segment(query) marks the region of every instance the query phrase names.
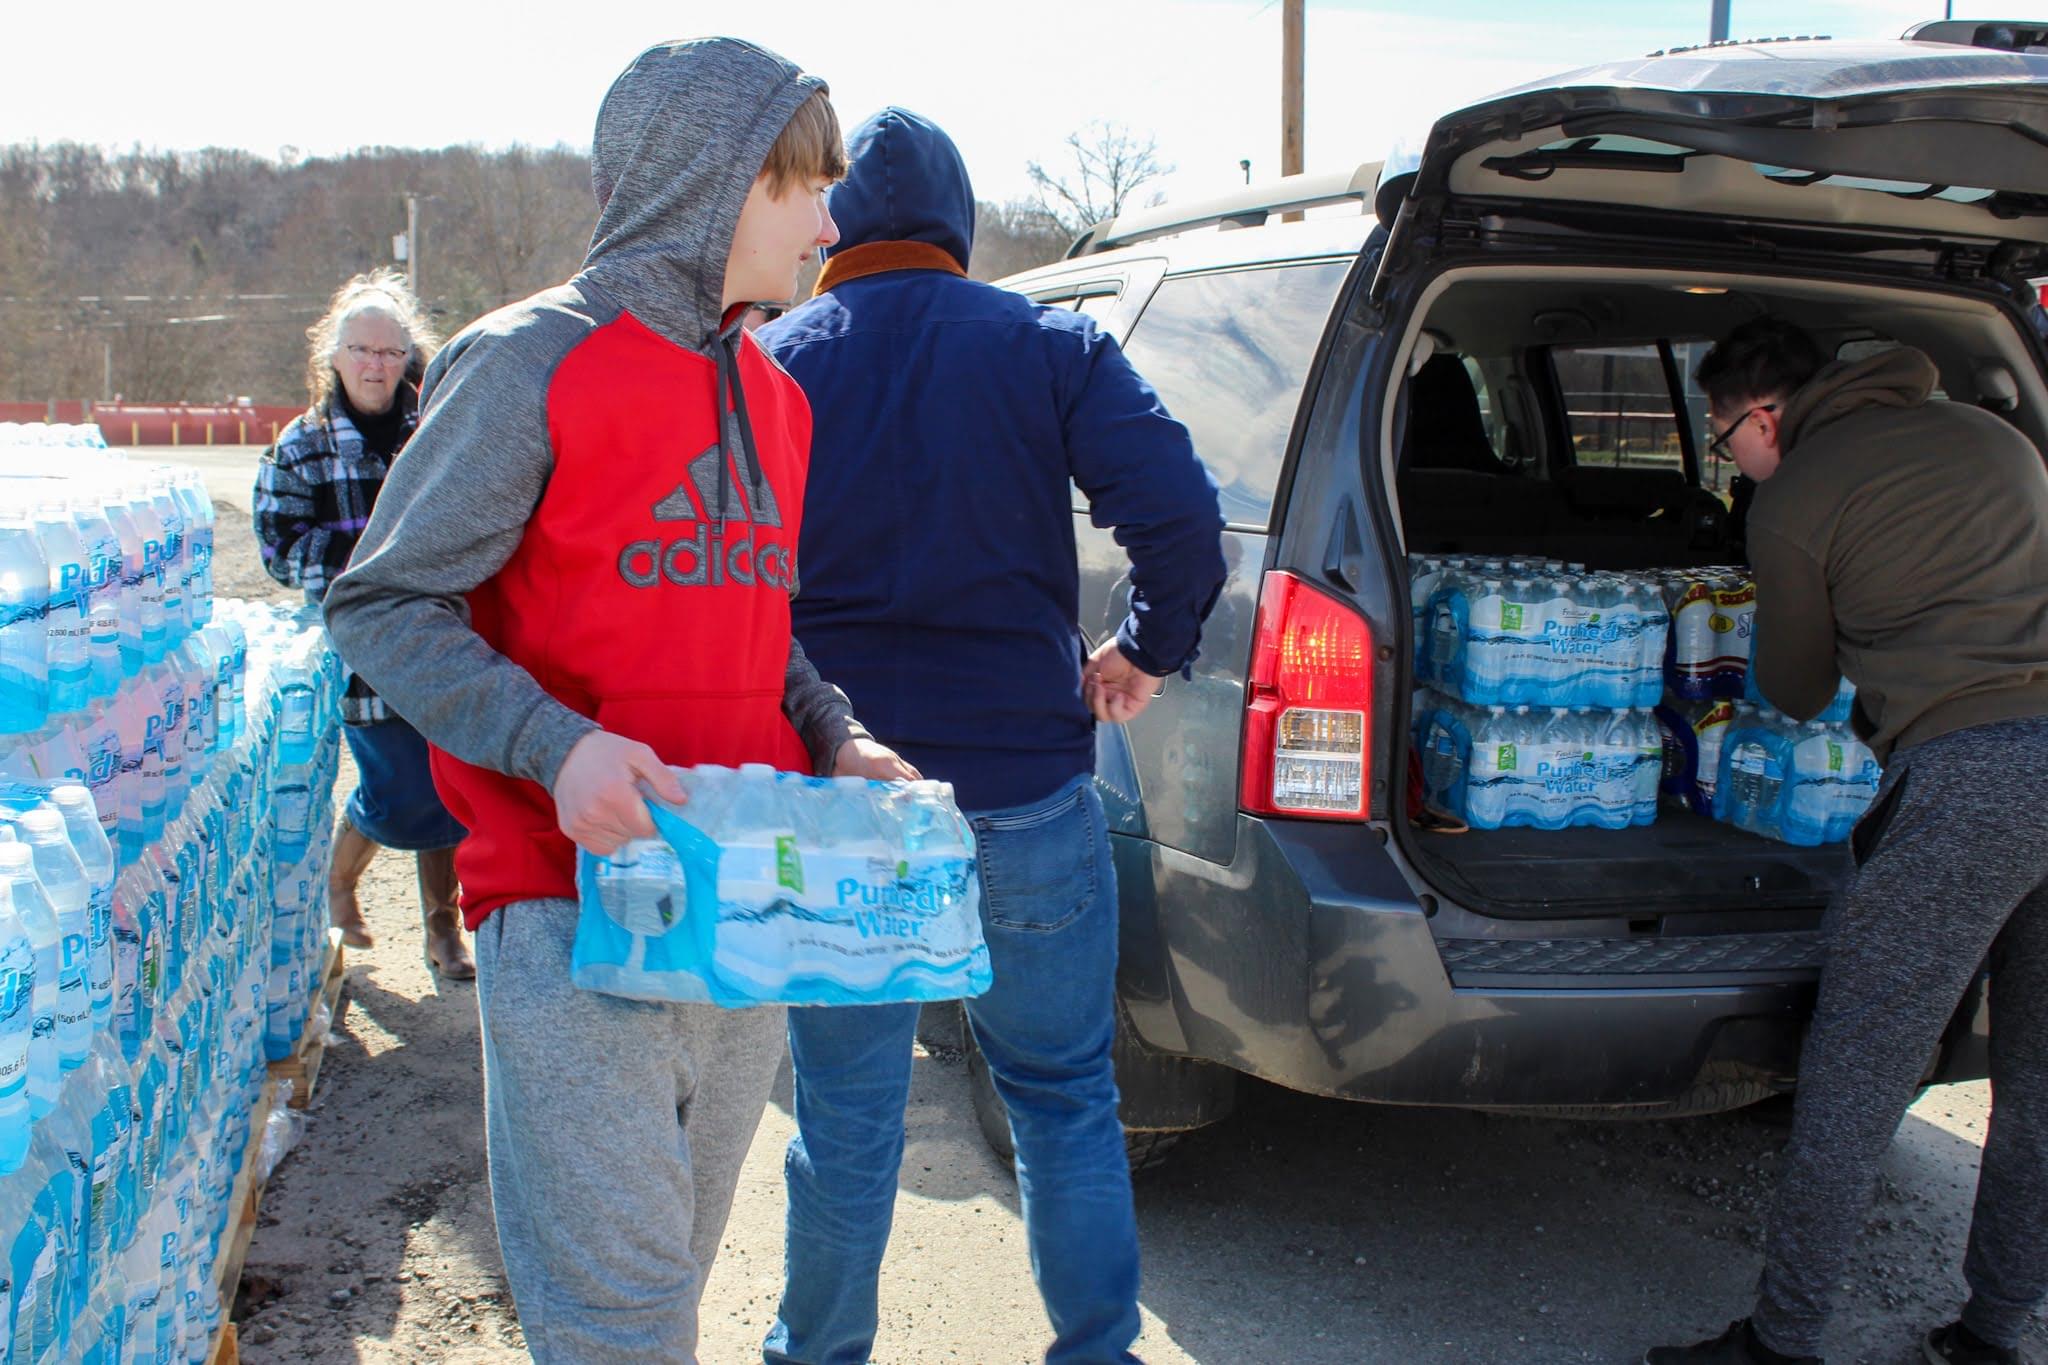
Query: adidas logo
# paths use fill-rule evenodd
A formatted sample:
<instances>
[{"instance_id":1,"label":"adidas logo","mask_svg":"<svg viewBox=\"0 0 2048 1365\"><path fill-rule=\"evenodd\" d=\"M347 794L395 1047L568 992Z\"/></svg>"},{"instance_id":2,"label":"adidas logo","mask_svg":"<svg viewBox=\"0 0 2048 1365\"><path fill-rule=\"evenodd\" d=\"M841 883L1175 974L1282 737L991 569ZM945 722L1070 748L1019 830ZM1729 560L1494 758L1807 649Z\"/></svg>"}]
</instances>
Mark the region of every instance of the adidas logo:
<instances>
[{"instance_id":1,"label":"adidas logo","mask_svg":"<svg viewBox=\"0 0 2048 1365\"><path fill-rule=\"evenodd\" d=\"M764 479L757 487L730 478L725 481L723 506L718 505L720 448L715 443L689 462L686 479L651 508L655 522L693 522L693 530L672 540L647 539L630 542L621 552L617 566L623 581L636 588L654 588L664 581L682 587L736 584L793 590L797 579L793 546L756 540L756 530L780 530L783 524L772 489Z\"/></svg>"}]
</instances>

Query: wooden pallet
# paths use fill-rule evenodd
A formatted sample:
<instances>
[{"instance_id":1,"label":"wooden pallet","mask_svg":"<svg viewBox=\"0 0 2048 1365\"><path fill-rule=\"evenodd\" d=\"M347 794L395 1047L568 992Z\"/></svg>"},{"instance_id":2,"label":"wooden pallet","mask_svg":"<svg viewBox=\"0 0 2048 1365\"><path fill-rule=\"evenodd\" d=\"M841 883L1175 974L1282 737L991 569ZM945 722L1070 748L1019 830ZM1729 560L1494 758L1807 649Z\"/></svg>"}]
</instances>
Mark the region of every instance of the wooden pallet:
<instances>
[{"instance_id":1,"label":"wooden pallet","mask_svg":"<svg viewBox=\"0 0 2048 1365\"><path fill-rule=\"evenodd\" d=\"M307 1022L295 1055L269 1064L269 1074L275 1080L292 1080L294 1090L288 1105L295 1109L306 1109L310 1103L325 1054L327 1034L339 1025L345 979L345 955L340 930L329 928L320 990L315 992L309 1005ZM323 1003L327 1006L331 1021L326 1029L315 1029L314 1024Z\"/></svg>"},{"instance_id":2,"label":"wooden pallet","mask_svg":"<svg viewBox=\"0 0 2048 1365\"><path fill-rule=\"evenodd\" d=\"M266 1081L251 1112L250 1135L230 1198L228 1223L218 1252L213 1278L223 1306L224 1322L208 1356L208 1365L238 1365L239 1355L236 1327L227 1318L232 1312L242 1271L257 1224L258 1210L263 1187L257 1178L257 1167L266 1126L276 1100L277 1082Z\"/></svg>"}]
</instances>

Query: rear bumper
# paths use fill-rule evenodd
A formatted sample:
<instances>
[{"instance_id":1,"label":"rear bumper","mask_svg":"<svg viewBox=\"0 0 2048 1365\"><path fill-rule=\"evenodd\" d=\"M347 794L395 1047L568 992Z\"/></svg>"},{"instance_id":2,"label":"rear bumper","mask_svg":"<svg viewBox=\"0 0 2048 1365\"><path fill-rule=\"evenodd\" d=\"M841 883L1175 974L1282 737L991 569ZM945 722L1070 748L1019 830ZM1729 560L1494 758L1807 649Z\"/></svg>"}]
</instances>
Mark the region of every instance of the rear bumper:
<instances>
[{"instance_id":1,"label":"rear bumper","mask_svg":"<svg viewBox=\"0 0 2048 1365\"><path fill-rule=\"evenodd\" d=\"M1233 864L1223 868L1141 840L1117 839L1123 905L1120 986L1135 1032L1153 1050L1211 1061L1295 1089L1364 1101L1485 1107L1660 1104L1685 1096L1710 1069L1789 1086L1817 981L1817 943L1793 934L1690 940L1584 940L1586 953L1490 952L1484 943L1446 954L1418 900L1374 831L1356 826L1243 818ZM1951 1031L1934 1079L1965 1079L1981 1070L1981 991Z\"/></svg>"}]
</instances>

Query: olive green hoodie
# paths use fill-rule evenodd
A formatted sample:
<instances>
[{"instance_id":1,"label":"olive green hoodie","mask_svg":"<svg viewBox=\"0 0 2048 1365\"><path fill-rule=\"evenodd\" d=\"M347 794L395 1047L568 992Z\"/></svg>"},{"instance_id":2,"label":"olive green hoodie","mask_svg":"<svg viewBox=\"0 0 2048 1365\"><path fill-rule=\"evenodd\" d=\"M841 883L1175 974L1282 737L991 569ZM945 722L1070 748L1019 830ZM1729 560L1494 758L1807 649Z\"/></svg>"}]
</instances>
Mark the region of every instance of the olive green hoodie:
<instances>
[{"instance_id":1,"label":"olive green hoodie","mask_svg":"<svg viewBox=\"0 0 2048 1365\"><path fill-rule=\"evenodd\" d=\"M1761 692L1790 717L1806 720L1826 709L1844 674L1858 687L1854 726L1879 755L1965 727L2048 712L2048 471L2032 442L2000 417L1968 405L1930 398L1939 374L1924 352L1902 348L1826 367L1788 400L1781 419L1781 466L1756 492L1748 522L1748 550L1758 583L1756 678Z\"/></svg>"}]
</instances>

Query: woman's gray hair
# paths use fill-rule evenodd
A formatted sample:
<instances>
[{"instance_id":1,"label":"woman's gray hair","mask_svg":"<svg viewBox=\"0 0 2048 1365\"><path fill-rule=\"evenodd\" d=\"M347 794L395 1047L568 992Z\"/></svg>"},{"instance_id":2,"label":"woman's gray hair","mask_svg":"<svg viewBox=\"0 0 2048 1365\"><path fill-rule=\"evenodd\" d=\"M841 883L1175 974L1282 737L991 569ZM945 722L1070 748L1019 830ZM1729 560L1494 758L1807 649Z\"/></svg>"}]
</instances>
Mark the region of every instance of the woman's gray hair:
<instances>
[{"instance_id":1,"label":"woman's gray hair","mask_svg":"<svg viewBox=\"0 0 2048 1365\"><path fill-rule=\"evenodd\" d=\"M352 277L335 292L324 315L306 331L310 344L307 371L309 397L316 406L328 400L339 382L333 363L338 352L340 332L347 321L359 315L374 314L390 318L406 333L410 352L406 369L415 376L437 349L439 341L421 303L413 293L404 274L386 266Z\"/></svg>"}]
</instances>

